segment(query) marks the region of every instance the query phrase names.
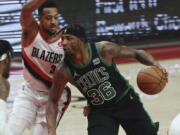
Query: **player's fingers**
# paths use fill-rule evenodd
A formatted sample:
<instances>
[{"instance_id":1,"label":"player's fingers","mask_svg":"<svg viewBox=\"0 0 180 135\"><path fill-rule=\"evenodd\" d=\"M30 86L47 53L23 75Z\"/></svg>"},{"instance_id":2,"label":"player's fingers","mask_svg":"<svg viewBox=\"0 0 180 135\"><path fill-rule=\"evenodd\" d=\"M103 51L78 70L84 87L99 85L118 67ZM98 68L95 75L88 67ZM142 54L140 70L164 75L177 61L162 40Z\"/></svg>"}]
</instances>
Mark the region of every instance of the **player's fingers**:
<instances>
[{"instance_id":1,"label":"player's fingers","mask_svg":"<svg viewBox=\"0 0 180 135\"><path fill-rule=\"evenodd\" d=\"M162 69L162 71L164 74L164 78L166 81L167 83L168 81L168 73L166 69L160 65L155 65L155 67L159 68L161 71Z\"/></svg>"},{"instance_id":2,"label":"player's fingers","mask_svg":"<svg viewBox=\"0 0 180 135\"><path fill-rule=\"evenodd\" d=\"M168 73L166 69L164 68L162 69L165 76L165 79L167 83L168 81Z\"/></svg>"}]
</instances>

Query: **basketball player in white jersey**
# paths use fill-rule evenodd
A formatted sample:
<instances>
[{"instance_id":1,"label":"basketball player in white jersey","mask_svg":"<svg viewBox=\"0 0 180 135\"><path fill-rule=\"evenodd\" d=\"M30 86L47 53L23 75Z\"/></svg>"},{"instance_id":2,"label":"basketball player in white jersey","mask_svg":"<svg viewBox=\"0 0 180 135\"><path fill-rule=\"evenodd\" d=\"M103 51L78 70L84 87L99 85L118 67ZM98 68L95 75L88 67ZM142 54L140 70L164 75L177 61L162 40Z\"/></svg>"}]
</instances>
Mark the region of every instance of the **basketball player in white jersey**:
<instances>
[{"instance_id":1,"label":"basketball player in white jersey","mask_svg":"<svg viewBox=\"0 0 180 135\"><path fill-rule=\"evenodd\" d=\"M7 125L7 121L6 104L6 100L9 94L9 87L10 87L8 79L9 75L10 64L11 62L12 48L9 42L4 40L0 40L0 135L12 135L9 131L9 129Z\"/></svg>"},{"instance_id":2,"label":"basketball player in white jersey","mask_svg":"<svg viewBox=\"0 0 180 135\"><path fill-rule=\"evenodd\" d=\"M21 135L26 128L32 127L32 135L48 135L47 125L46 127L45 109L49 94L49 90L51 86L53 73L56 68L57 64L61 62L64 58L64 53L63 49L61 45L61 40L59 36L55 36L60 29L58 27L58 11L55 3L51 1L41 0L31 0L24 6L21 12L20 22L22 27L22 53L24 64L24 68L23 72L24 80L23 86L18 95L15 99L12 112L9 118L8 123L9 129L13 135ZM63 97L59 100L58 105L58 110L57 124L59 121L70 102L70 92L69 88L65 88L63 93ZM33 12L38 8L39 18L39 24L33 17Z\"/></svg>"}]
</instances>

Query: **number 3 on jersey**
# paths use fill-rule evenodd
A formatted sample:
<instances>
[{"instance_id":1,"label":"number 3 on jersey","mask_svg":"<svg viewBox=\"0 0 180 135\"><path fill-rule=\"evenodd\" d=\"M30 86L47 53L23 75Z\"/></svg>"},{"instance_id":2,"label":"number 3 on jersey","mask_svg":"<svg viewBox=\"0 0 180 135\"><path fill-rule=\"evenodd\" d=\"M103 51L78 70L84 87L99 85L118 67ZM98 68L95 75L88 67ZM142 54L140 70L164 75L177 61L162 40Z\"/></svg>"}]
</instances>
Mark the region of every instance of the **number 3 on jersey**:
<instances>
[{"instance_id":1,"label":"number 3 on jersey","mask_svg":"<svg viewBox=\"0 0 180 135\"><path fill-rule=\"evenodd\" d=\"M51 67L50 73L52 73L52 75L55 71L56 67L57 66L53 65Z\"/></svg>"},{"instance_id":2,"label":"number 3 on jersey","mask_svg":"<svg viewBox=\"0 0 180 135\"><path fill-rule=\"evenodd\" d=\"M87 92L87 94L88 96L93 98L94 99L90 102L94 105L99 105L103 104L106 99L106 101L110 100L116 96L116 92L114 88L112 86L111 88L111 83L107 81L103 83L98 87L100 88L96 89L92 89Z\"/></svg>"}]
</instances>

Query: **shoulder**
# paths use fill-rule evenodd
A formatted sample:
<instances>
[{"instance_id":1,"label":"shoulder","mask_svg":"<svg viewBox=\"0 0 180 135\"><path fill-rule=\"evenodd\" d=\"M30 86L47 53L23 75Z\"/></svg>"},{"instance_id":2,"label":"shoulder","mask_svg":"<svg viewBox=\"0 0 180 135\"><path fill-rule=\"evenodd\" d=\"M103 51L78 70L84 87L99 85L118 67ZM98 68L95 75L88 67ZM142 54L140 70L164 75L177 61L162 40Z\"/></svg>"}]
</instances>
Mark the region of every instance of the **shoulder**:
<instances>
[{"instance_id":1,"label":"shoulder","mask_svg":"<svg viewBox=\"0 0 180 135\"><path fill-rule=\"evenodd\" d=\"M114 50L114 43L107 41L100 41L102 42L97 42L97 48L100 53L100 54L105 61L109 63L112 63L112 60L115 48Z\"/></svg>"},{"instance_id":2,"label":"shoulder","mask_svg":"<svg viewBox=\"0 0 180 135\"><path fill-rule=\"evenodd\" d=\"M100 51L102 54L106 53L110 54L115 53L113 52L119 48L121 46L117 44L109 41L102 41L98 42L98 47Z\"/></svg>"},{"instance_id":3,"label":"shoulder","mask_svg":"<svg viewBox=\"0 0 180 135\"><path fill-rule=\"evenodd\" d=\"M108 41L99 41L101 42L97 42L97 47L100 51L100 52L104 51L110 47L108 46L112 43Z\"/></svg>"},{"instance_id":4,"label":"shoulder","mask_svg":"<svg viewBox=\"0 0 180 135\"><path fill-rule=\"evenodd\" d=\"M27 28L23 27L22 32L22 45L25 45L26 46L30 44L36 36L39 31L39 25L38 25L31 27Z\"/></svg>"}]
</instances>

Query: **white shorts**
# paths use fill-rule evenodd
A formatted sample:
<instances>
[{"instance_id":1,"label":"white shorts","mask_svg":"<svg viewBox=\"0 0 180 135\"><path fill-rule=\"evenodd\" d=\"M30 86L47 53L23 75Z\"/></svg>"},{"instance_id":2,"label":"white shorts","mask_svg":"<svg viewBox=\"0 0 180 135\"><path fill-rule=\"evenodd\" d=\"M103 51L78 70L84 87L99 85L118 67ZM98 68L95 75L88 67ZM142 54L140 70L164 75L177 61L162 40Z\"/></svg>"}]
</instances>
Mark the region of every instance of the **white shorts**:
<instances>
[{"instance_id":1,"label":"white shorts","mask_svg":"<svg viewBox=\"0 0 180 135\"><path fill-rule=\"evenodd\" d=\"M22 90L20 90L14 102L13 107L12 113L10 115L10 121L12 122L16 122L20 119L23 119L29 122L29 128L36 123L46 123L45 111L47 102L48 100L48 92L40 92L35 90L30 86L27 84L23 84L23 86ZM64 89L62 96L58 103L58 107L59 111L57 119L57 122L58 124L62 116L69 104L71 100L71 95L70 90L68 87Z\"/></svg>"}]
</instances>

